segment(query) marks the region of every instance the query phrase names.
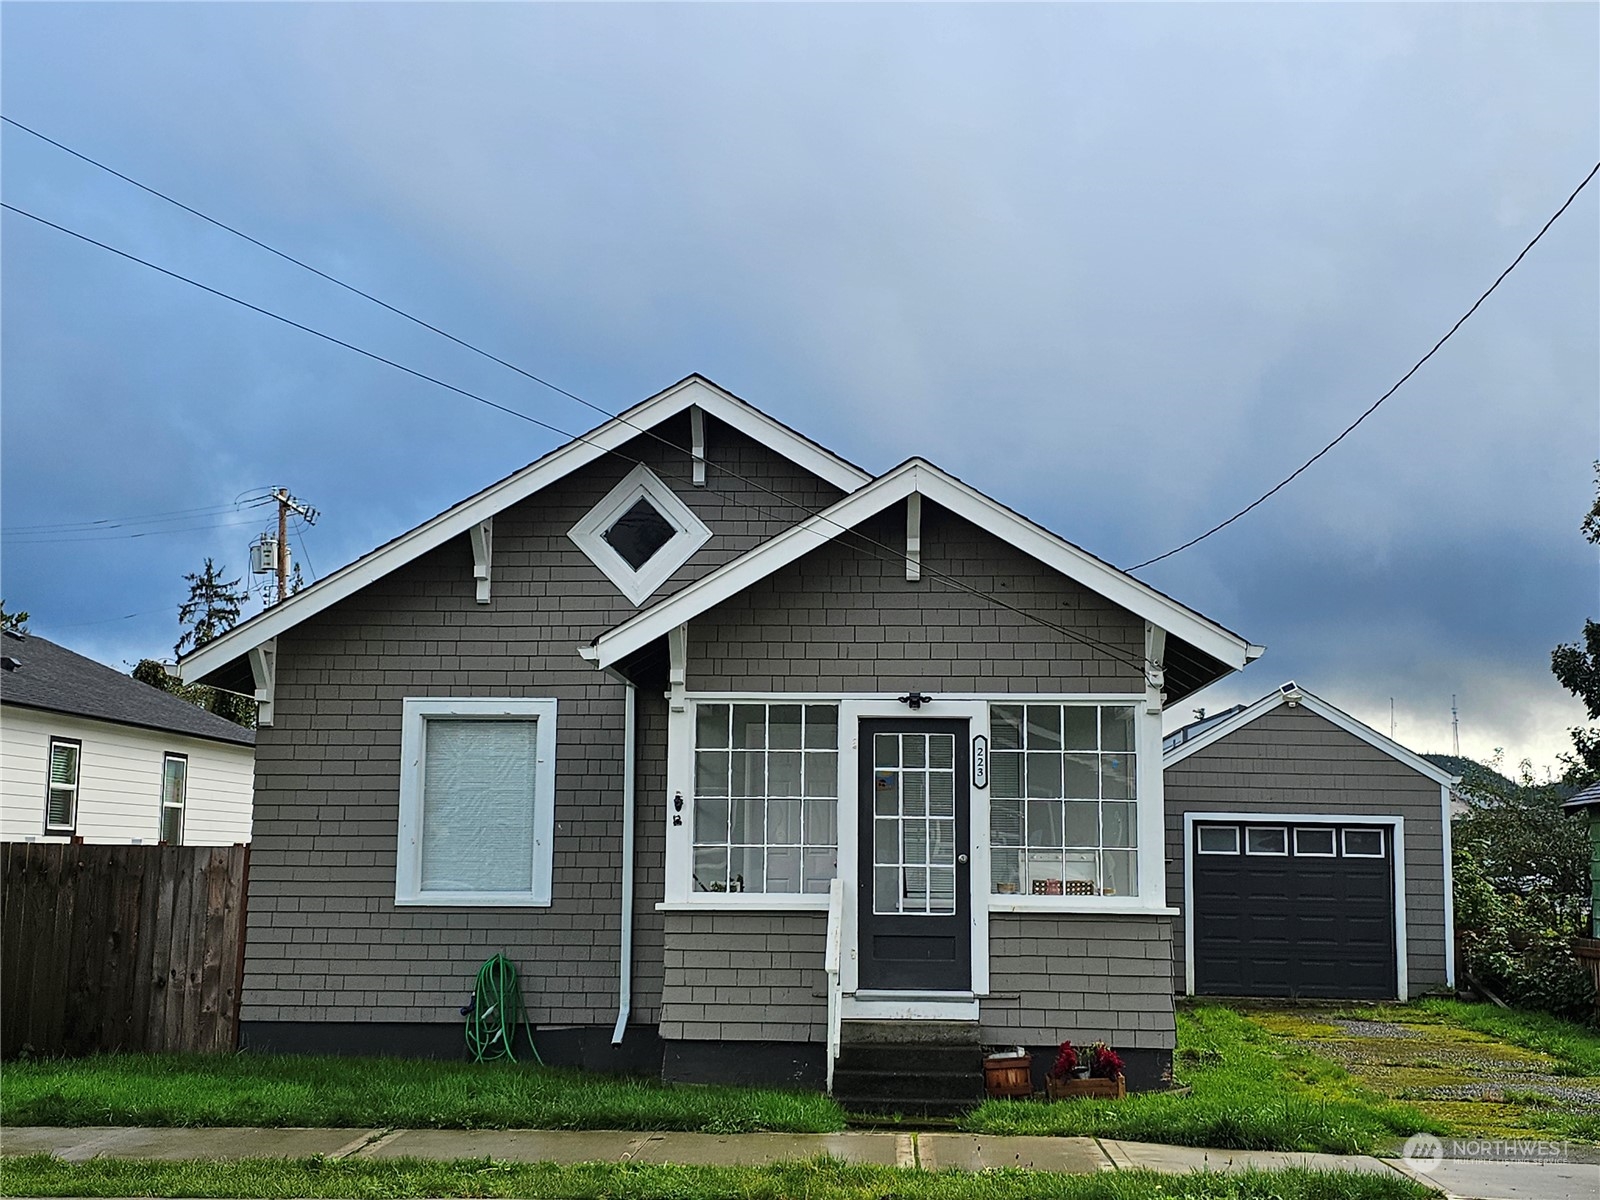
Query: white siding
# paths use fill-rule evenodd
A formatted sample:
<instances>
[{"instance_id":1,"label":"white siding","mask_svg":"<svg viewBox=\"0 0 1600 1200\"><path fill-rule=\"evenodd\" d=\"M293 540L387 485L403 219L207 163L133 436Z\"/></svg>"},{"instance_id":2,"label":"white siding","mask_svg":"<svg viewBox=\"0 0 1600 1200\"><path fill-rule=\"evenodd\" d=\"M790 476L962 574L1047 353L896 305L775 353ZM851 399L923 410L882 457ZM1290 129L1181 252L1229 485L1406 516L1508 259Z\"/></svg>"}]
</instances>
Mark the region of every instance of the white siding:
<instances>
[{"instance_id":1,"label":"white siding","mask_svg":"<svg viewBox=\"0 0 1600 1200\"><path fill-rule=\"evenodd\" d=\"M156 843L158 835L164 755L181 754L188 757L188 786L183 841L189 845L227 845L250 840L254 756L252 748L77 717L7 706L0 708L0 841L65 841L65 837L44 835L44 808L50 738L77 739L82 745L76 831L88 843Z\"/></svg>"}]
</instances>

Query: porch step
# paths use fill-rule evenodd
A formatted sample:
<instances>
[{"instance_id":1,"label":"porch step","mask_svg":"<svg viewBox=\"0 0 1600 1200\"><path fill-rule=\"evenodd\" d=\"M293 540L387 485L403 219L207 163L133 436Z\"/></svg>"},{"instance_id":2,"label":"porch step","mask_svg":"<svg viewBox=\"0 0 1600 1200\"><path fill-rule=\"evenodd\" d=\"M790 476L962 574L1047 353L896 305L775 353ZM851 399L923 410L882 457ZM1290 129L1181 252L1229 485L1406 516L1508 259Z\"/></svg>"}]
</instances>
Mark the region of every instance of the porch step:
<instances>
[{"instance_id":1,"label":"porch step","mask_svg":"<svg viewBox=\"0 0 1600 1200\"><path fill-rule=\"evenodd\" d=\"M864 1113L899 1113L911 1115L958 1115L982 1102L985 1093L977 1022L923 1021L849 1021L841 1026L841 1044L833 1075L833 1096L849 1111Z\"/></svg>"}]
</instances>

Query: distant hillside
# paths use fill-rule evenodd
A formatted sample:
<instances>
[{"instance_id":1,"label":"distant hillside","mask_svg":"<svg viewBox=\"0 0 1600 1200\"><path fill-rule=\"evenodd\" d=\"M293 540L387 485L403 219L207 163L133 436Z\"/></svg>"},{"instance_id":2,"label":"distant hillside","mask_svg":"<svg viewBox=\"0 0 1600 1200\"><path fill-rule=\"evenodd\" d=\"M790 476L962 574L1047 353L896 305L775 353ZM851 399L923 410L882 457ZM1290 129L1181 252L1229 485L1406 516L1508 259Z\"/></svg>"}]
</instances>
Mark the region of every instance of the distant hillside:
<instances>
[{"instance_id":1,"label":"distant hillside","mask_svg":"<svg viewBox=\"0 0 1600 1200\"><path fill-rule=\"evenodd\" d=\"M1516 791L1518 785L1504 774L1471 759L1456 755L1432 753L1426 753L1420 756L1436 766L1461 779L1460 787L1463 791L1472 792L1484 790Z\"/></svg>"}]
</instances>

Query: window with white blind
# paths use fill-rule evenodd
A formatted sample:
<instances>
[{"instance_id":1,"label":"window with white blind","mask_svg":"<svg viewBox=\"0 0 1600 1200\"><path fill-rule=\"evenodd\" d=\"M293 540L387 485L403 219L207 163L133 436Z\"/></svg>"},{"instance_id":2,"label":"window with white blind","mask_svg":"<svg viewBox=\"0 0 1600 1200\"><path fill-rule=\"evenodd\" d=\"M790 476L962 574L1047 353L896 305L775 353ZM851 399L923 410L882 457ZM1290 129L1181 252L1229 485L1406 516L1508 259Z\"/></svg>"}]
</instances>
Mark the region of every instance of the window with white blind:
<instances>
[{"instance_id":1,"label":"window with white blind","mask_svg":"<svg viewBox=\"0 0 1600 1200\"><path fill-rule=\"evenodd\" d=\"M1136 722L1134 706L1058 703L991 705L991 892L996 895L1137 897L1139 888L1135 736Z\"/></svg>"},{"instance_id":2,"label":"window with white blind","mask_svg":"<svg viewBox=\"0 0 1600 1200\"><path fill-rule=\"evenodd\" d=\"M825 894L836 871L837 843L839 714L837 704L700 702L695 707L692 890L698 893Z\"/></svg>"},{"instance_id":3,"label":"window with white blind","mask_svg":"<svg viewBox=\"0 0 1600 1200\"><path fill-rule=\"evenodd\" d=\"M45 832L51 834L70 834L75 831L80 773L81 743L75 740L51 738L49 749L49 779L47 788Z\"/></svg>"},{"instance_id":4,"label":"window with white blind","mask_svg":"<svg viewBox=\"0 0 1600 1200\"><path fill-rule=\"evenodd\" d=\"M554 699L406 699L404 703L396 904L426 905L543 906L550 904L553 857L556 703Z\"/></svg>"},{"instance_id":5,"label":"window with white blind","mask_svg":"<svg viewBox=\"0 0 1600 1200\"><path fill-rule=\"evenodd\" d=\"M164 758L159 831L159 842L173 846L182 844L187 781L187 757L179 754L167 754Z\"/></svg>"}]
</instances>

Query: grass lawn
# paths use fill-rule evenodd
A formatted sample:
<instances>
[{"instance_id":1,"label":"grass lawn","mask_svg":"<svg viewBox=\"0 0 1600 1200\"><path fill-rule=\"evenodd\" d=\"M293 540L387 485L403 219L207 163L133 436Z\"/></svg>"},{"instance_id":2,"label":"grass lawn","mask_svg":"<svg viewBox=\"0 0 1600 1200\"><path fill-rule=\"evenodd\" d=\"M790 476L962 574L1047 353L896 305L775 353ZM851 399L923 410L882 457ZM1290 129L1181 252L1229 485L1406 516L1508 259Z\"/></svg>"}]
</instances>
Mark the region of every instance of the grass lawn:
<instances>
[{"instance_id":1,"label":"grass lawn","mask_svg":"<svg viewBox=\"0 0 1600 1200\"><path fill-rule=\"evenodd\" d=\"M1199 1173L1181 1176L1112 1170L1084 1176L1002 1169L974 1174L849 1165L827 1160L757 1168L725 1168L622 1164L564 1166L473 1161L324 1162L320 1160L211 1162L93 1161L71 1165L46 1156L6 1159L0 1177L0 1194L8 1196L201 1197L308 1198L509 1197L614 1200L639 1198L773 1200L1145 1200L1156 1195L1168 1200L1424 1200L1435 1193L1400 1177L1293 1170L1239 1174Z\"/></svg>"},{"instance_id":2,"label":"grass lawn","mask_svg":"<svg viewBox=\"0 0 1600 1200\"><path fill-rule=\"evenodd\" d=\"M110 1055L78 1060L35 1060L7 1064L0 1099L0 1125L289 1126L600 1129L733 1133L754 1131L831 1132L844 1128L844 1113L831 1098L812 1092L668 1085L654 1080L616 1077L529 1065L240 1054L231 1056Z\"/></svg>"},{"instance_id":3,"label":"grass lawn","mask_svg":"<svg viewBox=\"0 0 1600 1200\"><path fill-rule=\"evenodd\" d=\"M1227 1007L1205 1005L1179 1007L1175 1073L1191 1094L1145 1093L1114 1101L988 1101L967 1118L963 1127L976 1132L1005 1134L1082 1135L1230 1149L1264 1149L1356 1153L1387 1149L1415 1132L1449 1133L1449 1125L1407 1104L1392 1101L1363 1086L1340 1066L1312 1054Z\"/></svg>"}]
</instances>

